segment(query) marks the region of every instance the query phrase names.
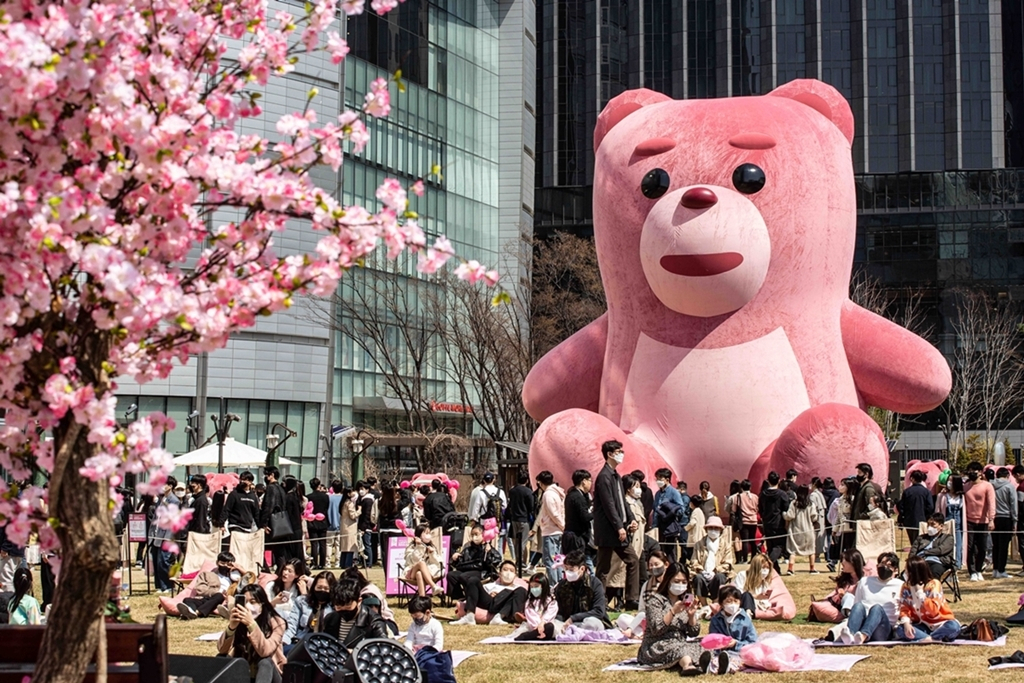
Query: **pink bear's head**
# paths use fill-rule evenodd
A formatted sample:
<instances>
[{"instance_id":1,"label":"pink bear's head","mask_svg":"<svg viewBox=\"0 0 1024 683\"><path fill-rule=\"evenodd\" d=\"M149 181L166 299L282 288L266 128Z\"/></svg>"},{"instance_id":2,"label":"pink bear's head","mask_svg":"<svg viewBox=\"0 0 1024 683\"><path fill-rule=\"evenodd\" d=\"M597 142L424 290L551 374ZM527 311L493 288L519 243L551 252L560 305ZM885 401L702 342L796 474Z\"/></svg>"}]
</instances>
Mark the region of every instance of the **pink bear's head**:
<instances>
[{"instance_id":1,"label":"pink bear's head","mask_svg":"<svg viewBox=\"0 0 1024 683\"><path fill-rule=\"evenodd\" d=\"M683 340L670 337L712 330L741 308L748 314L733 332L740 336L756 336L810 307L828 302L830 310L846 299L854 246L856 212L851 146L854 125L850 107L836 89L812 79L789 82L766 96L678 101L648 90L628 91L611 100L600 115L595 130L594 216L596 244L610 311L631 316L639 329L671 343ZM815 283L810 295L806 283Z\"/></svg>"},{"instance_id":2,"label":"pink bear's head","mask_svg":"<svg viewBox=\"0 0 1024 683\"><path fill-rule=\"evenodd\" d=\"M911 485L911 474L915 471L920 471L924 472L926 476L926 481L922 483L925 487L934 492L939 481L939 476L950 467L945 460L925 461L915 460L908 461L905 473L904 484L904 490Z\"/></svg>"},{"instance_id":3,"label":"pink bear's head","mask_svg":"<svg viewBox=\"0 0 1024 683\"><path fill-rule=\"evenodd\" d=\"M231 491L235 489L239 482L239 477L237 473L231 472L227 473L206 473L205 476L211 493L224 489Z\"/></svg>"}]
</instances>

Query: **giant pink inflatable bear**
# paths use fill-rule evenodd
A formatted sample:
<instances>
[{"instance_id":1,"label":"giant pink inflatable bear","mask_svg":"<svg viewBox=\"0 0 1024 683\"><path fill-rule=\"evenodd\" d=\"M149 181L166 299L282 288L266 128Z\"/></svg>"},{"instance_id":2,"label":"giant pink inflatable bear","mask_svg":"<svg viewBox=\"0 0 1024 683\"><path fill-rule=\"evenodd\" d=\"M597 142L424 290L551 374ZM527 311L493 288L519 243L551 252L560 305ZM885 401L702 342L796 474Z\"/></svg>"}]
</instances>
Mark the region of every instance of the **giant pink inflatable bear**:
<instances>
[{"instance_id":1,"label":"giant pink inflatable bear","mask_svg":"<svg viewBox=\"0 0 1024 683\"><path fill-rule=\"evenodd\" d=\"M880 429L862 408L871 405L906 413L922 413L940 404L949 392L952 376L941 354L924 339L850 302L848 295L855 240L856 210L851 145L855 125L849 105L835 89L815 80L798 80L758 97L678 101L648 90L627 91L610 101L599 117L595 132L594 218L596 247L608 304L607 312L539 360L524 384L523 401L530 414L542 423L530 447L530 473L549 469L564 486L578 467L596 474L603 465L599 444L613 438L626 444L622 473L640 468L648 477L665 465L692 485L704 479L722 496L731 480L749 478L757 490L769 470L797 469L802 483L813 477L852 475L856 463L869 462L878 481L885 482L889 455Z\"/></svg>"}]
</instances>

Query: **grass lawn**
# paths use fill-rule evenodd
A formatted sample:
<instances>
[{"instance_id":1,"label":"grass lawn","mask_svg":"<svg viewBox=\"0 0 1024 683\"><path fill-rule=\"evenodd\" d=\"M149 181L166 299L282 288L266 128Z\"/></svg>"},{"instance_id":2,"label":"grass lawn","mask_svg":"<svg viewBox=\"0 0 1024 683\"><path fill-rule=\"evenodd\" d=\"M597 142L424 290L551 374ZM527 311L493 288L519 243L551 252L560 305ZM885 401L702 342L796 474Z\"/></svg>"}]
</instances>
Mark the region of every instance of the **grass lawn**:
<instances>
[{"instance_id":1,"label":"grass lawn","mask_svg":"<svg viewBox=\"0 0 1024 683\"><path fill-rule=\"evenodd\" d=\"M455 671L460 683L526 683L604 680L614 683L669 681L679 678L676 672L602 672L603 667L635 655L636 648L616 645L542 646L512 645L489 646L477 644L485 637L508 633L512 627L472 626L446 626L445 641L447 649L469 650L483 653L462 663ZM1022 680L1022 669L987 671L987 657L1007 654L1024 647L1024 630L1011 630L1006 648L941 646L937 645L831 649L826 652L870 654L870 658L855 665L850 673L815 672L782 674L764 674L758 679L826 682L837 681L999 681ZM1017 611L1017 598L1024 589L1024 579L1011 578L981 583L962 582L963 601L952 605L953 612L963 624L980 617L1002 620ZM810 594L822 596L829 592L830 582L826 574L812 576L807 574L805 565L797 564L798 575L785 579L801 612L793 623L755 622L759 631L782 630L806 637L819 637L826 631L823 625L804 621ZM198 635L223 628L223 620L214 617L191 621L169 619L170 652L214 656L215 643L194 641ZM130 598L131 611L136 621L152 621L157 611L157 596L137 595ZM399 626L404 630L409 624L408 612L395 608ZM374 568L369 577L381 586L383 577L380 568ZM453 616L453 610L441 608L437 612L442 616ZM1014 564L1010 572L1020 569Z\"/></svg>"}]
</instances>

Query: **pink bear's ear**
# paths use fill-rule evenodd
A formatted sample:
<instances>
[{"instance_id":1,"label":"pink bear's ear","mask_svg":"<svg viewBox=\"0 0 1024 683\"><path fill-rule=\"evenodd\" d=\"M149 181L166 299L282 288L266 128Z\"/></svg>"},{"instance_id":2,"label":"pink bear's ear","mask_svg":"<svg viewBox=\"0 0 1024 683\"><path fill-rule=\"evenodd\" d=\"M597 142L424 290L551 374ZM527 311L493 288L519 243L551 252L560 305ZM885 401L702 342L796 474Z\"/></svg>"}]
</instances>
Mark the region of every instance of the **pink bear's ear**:
<instances>
[{"instance_id":1,"label":"pink bear's ear","mask_svg":"<svg viewBox=\"0 0 1024 683\"><path fill-rule=\"evenodd\" d=\"M611 129L629 115L645 106L670 100L669 96L647 89L642 88L624 92L610 100L599 116L596 125L594 135L594 149L597 150L603 139Z\"/></svg>"},{"instance_id":2,"label":"pink bear's ear","mask_svg":"<svg viewBox=\"0 0 1024 683\"><path fill-rule=\"evenodd\" d=\"M945 470L949 468L949 466L945 460L937 460L932 463L937 465L940 473Z\"/></svg>"},{"instance_id":3,"label":"pink bear's ear","mask_svg":"<svg viewBox=\"0 0 1024 683\"><path fill-rule=\"evenodd\" d=\"M785 97L799 102L817 111L833 122L852 145L854 134L854 121L852 111L849 104L839 91L827 84L814 79L798 79L785 84L770 92L769 96Z\"/></svg>"}]
</instances>

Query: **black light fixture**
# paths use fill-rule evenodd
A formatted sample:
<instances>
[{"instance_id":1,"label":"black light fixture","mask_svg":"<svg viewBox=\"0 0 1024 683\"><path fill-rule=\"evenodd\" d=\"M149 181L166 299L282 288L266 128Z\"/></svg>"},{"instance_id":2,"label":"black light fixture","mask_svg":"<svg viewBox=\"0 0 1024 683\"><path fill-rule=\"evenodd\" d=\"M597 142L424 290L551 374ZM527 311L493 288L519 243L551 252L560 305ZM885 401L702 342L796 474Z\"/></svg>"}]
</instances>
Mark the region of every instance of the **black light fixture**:
<instances>
[{"instance_id":1,"label":"black light fixture","mask_svg":"<svg viewBox=\"0 0 1024 683\"><path fill-rule=\"evenodd\" d=\"M354 673L359 683L418 683L421 679L421 672L411 651L400 643L389 638L365 639L355 647L345 668L350 672ZM335 671L333 683L348 683L342 675L343 671Z\"/></svg>"},{"instance_id":2,"label":"black light fixture","mask_svg":"<svg viewBox=\"0 0 1024 683\"><path fill-rule=\"evenodd\" d=\"M311 633L302 639L289 653L282 675L283 683L331 683L335 671L341 671L349 657L349 651L333 636L323 633Z\"/></svg>"}]
</instances>

